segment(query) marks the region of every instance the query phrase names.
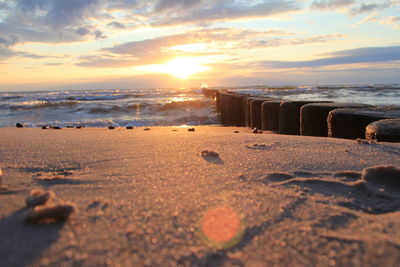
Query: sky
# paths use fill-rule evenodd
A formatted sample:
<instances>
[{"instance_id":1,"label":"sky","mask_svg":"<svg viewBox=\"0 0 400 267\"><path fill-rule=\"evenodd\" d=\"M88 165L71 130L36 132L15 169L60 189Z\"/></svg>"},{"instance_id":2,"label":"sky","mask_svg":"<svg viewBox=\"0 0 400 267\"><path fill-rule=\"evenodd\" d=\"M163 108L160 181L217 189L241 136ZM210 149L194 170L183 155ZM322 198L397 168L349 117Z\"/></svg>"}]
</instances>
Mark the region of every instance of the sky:
<instances>
[{"instance_id":1,"label":"sky","mask_svg":"<svg viewBox=\"0 0 400 267\"><path fill-rule=\"evenodd\" d=\"M349 0L236 0L230 1L198 0L0 0L0 91L35 90L165 88L175 87L198 87L203 83L213 86L294 85L373 84L387 84L400 83L400 0L370 0L365 1Z\"/></svg>"}]
</instances>

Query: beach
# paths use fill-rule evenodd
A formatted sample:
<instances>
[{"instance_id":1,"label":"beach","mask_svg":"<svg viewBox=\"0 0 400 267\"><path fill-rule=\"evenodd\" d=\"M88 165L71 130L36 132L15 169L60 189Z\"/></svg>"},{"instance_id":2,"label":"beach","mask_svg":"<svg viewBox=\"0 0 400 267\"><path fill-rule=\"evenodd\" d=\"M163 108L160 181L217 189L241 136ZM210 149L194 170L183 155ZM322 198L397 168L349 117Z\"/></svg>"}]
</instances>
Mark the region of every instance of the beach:
<instances>
[{"instance_id":1,"label":"beach","mask_svg":"<svg viewBox=\"0 0 400 267\"><path fill-rule=\"evenodd\" d=\"M281 135L268 132L253 134L249 128L232 127L196 126L194 132L185 127L151 127L146 131L140 126L132 130L97 128L46 130L34 128L0 128L0 167L2 171L2 186L0 192L0 265L5 266L399 266L400 256L400 143L379 143L331 138ZM32 189L52 190L59 201L73 203L75 212L64 222L31 224L24 222L29 209L25 207L25 200Z\"/></svg>"}]
</instances>

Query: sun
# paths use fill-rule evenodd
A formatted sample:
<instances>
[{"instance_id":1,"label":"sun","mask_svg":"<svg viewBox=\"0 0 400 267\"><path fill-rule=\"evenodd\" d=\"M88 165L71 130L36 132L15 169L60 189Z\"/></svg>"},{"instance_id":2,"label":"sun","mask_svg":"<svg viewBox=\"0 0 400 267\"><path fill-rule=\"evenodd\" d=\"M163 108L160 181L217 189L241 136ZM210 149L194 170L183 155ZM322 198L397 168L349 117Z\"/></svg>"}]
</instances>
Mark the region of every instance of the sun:
<instances>
[{"instance_id":1,"label":"sun","mask_svg":"<svg viewBox=\"0 0 400 267\"><path fill-rule=\"evenodd\" d=\"M153 72L166 73L176 77L180 79L187 79L191 76L197 73L204 72L210 69L210 67L203 65L200 58L176 58L172 60L163 64L157 65L151 65L148 69Z\"/></svg>"}]
</instances>

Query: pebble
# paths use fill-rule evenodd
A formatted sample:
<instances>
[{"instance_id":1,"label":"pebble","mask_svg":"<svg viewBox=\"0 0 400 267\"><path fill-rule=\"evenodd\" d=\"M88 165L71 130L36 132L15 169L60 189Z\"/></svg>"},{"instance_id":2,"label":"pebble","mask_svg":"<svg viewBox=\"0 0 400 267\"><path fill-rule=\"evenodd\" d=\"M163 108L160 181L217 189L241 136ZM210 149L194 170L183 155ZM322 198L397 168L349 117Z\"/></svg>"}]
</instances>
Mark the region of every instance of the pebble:
<instances>
[{"instance_id":1,"label":"pebble","mask_svg":"<svg viewBox=\"0 0 400 267\"><path fill-rule=\"evenodd\" d=\"M63 129L61 127L57 126L53 126L52 129L57 130Z\"/></svg>"},{"instance_id":2,"label":"pebble","mask_svg":"<svg viewBox=\"0 0 400 267\"><path fill-rule=\"evenodd\" d=\"M150 128L145 128L142 130L146 131L150 131Z\"/></svg>"},{"instance_id":3,"label":"pebble","mask_svg":"<svg viewBox=\"0 0 400 267\"><path fill-rule=\"evenodd\" d=\"M43 126L41 127L44 131L44 129L48 129L47 126Z\"/></svg>"},{"instance_id":4,"label":"pebble","mask_svg":"<svg viewBox=\"0 0 400 267\"><path fill-rule=\"evenodd\" d=\"M113 126L108 126L109 131L110 130L114 130L116 128Z\"/></svg>"},{"instance_id":5,"label":"pebble","mask_svg":"<svg viewBox=\"0 0 400 267\"><path fill-rule=\"evenodd\" d=\"M67 125L66 128L75 128L73 126L69 125Z\"/></svg>"},{"instance_id":6,"label":"pebble","mask_svg":"<svg viewBox=\"0 0 400 267\"><path fill-rule=\"evenodd\" d=\"M190 128L189 127L188 132L195 132L195 128Z\"/></svg>"},{"instance_id":7,"label":"pebble","mask_svg":"<svg viewBox=\"0 0 400 267\"><path fill-rule=\"evenodd\" d=\"M16 123L16 127L19 128L23 128L24 126L20 123Z\"/></svg>"},{"instance_id":8,"label":"pebble","mask_svg":"<svg viewBox=\"0 0 400 267\"><path fill-rule=\"evenodd\" d=\"M242 174L243 175L241 175L238 177L239 181L243 182L247 182L248 180L246 176Z\"/></svg>"},{"instance_id":9,"label":"pebble","mask_svg":"<svg viewBox=\"0 0 400 267\"><path fill-rule=\"evenodd\" d=\"M254 128L252 132L255 134L263 133L261 132L263 131L256 129L258 128Z\"/></svg>"},{"instance_id":10,"label":"pebble","mask_svg":"<svg viewBox=\"0 0 400 267\"><path fill-rule=\"evenodd\" d=\"M236 134L241 132L237 131L234 131L235 134L236 132Z\"/></svg>"},{"instance_id":11,"label":"pebble","mask_svg":"<svg viewBox=\"0 0 400 267\"><path fill-rule=\"evenodd\" d=\"M34 208L29 210L26 214L25 219L25 223L36 224L48 223L63 222L67 221L71 215L75 213L76 209L75 205L70 203L66 203L62 204L52 205L41 206L37 206Z\"/></svg>"},{"instance_id":12,"label":"pebble","mask_svg":"<svg viewBox=\"0 0 400 267\"><path fill-rule=\"evenodd\" d=\"M52 191L46 191L39 189L35 189L31 190L30 194L25 200L26 206L29 207L34 207L42 205L44 205L50 201L54 200L55 198L55 193Z\"/></svg>"},{"instance_id":13,"label":"pebble","mask_svg":"<svg viewBox=\"0 0 400 267\"><path fill-rule=\"evenodd\" d=\"M83 127L81 126L76 126L76 129L81 129Z\"/></svg>"},{"instance_id":14,"label":"pebble","mask_svg":"<svg viewBox=\"0 0 400 267\"><path fill-rule=\"evenodd\" d=\"M201 152L201 155L204 156L210 156L219 158L220 157L219 153L212 151L205 150Z\"/></svg>"},{"instance_id":15,"label":"pebble","mask_svg":"<svg viewBox=\"0 0 400 267\"><path fill-rule=\"evenodd\" d=\"M358 138L354 141L358 144L369 144L369 141L367 140L362 139Z\"/></svg>"},{"instance_id":16,"label":"pebble","mask_svg":"<svg viewBox=\"0 0 400 267\"><path fill-rule=\"evenodd\" d=\"M132 126L127 126L126 129L131 130L135 128Z\"/></svg>"}]
</instances>

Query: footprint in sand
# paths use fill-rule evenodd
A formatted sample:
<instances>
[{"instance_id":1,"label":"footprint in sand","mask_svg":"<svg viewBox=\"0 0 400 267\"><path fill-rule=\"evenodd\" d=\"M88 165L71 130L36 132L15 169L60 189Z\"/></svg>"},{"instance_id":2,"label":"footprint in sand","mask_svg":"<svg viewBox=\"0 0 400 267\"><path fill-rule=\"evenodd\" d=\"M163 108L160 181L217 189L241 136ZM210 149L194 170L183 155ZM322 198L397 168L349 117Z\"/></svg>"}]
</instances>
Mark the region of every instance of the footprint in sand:
<instances>
[{"instance_id":1,"label":"footprint in sand","mask_svg":"<svg viewBox=\"0 0 400 267\"><path fill-rule=\"evenodd\" d=\"M376 166L374 167L367 168L363 170L361 179L365 182L367 188L373 192L377 194L382 195L389 197L400 197L400 169L393 166Z\"/></svg>"},{"instance_id":2,"label":"footprint in sand","mask_svg":"<svg viewBox=\"0 0 400 267\"><path fill-rule=\"evenodd\" d=\"M299 177L308 178L317 176L317 175L311 172L303 171L298 171L291 173L294 175L292 176Z\"/></svg>"},{"instance_id":3,"label":"footprint in sand","mask_svg":"<svg viewBox=\"0 0 400 267\"><path fill-rule=\"evenodd\" d=\"M335 215L330 216L321 220L317 223L313 224L313 227L315 227L332 230L337 230L342 228L346 228L351 222L359 218L358 217L358 216L348 212L342 212L342 213Z\"/></svg>"},{"instance_id":4,"label":"footprint in sand","mask_svg":"<svg viewBox=\"0 0 400 267\"><path fill-rule=\"evenodd\" d=\"M271 173L266 176L263 181L264 183L274 187L288 187L297 186L307 190L309 194L318 194L330 197L341 198L346 200L337 201L336 204L353 210L363 211L367 213L380 214L392 212L400 210L400 169L393 166L375 166L363 170L362 173L351 171L337 172L330 176L321 176L321 174L304 172L293 172L293 175L286 173Z\"/></svg>"},{"instance_id":5,"label":"footprint in sand","mask_svg":"<svg viewBox=\"0 0 400 267\"><path fill-rule=\"evenodd\" d=\"M69 176L75 176L78 174L74 171L58 170L55 171L39 172L33 176L35 182L45 187L48 187L56 185L76 185L93 183L92 181L75 179Z\"/></svg>"},{"instance_id":6,"label":"footprint in sand","mask_svg":"<svg viewBox=\"0 0 400 267\"><path fill-rule=\"evenodd\" d=\"M285 181L289 180L293 178L293 176L287 173L270 173L263 179L263 183L267 184L269 183L273 183Z\"/></svg>"},{"instance_id":7,"label":"footprint in sand","mask_svg":"<svg viewBox=\"0 0 400 267\"><path fill-rule=\"evenodd\" d=\"M296 178L308 178L325 176L328 174L324 173L315 173L304 171L294 171L296 172L286 173L281 173L279 172L275 173L271 173L266 176L263 181L265 183L274 183L286 181Z\"/></svg>"},{"instance_id":8,"label":"footprint in sand","mask_svg":"<svg viewBox=\"0 0 400 267\"><path fill-rule=\"evenodd\" d=\"M259 150L266 150L271 149L275 147L280 143L277 142L273 142L275 143L267 144L260 144L246 145L246 148L250 149Z\"/></svg>"},{"instance_id":9,"label":"footprint in sand","mask_svg":"<svg viewBox=\"0 0 400 267\"><path fill-rule=\"evenodd\" d=\"M3 181L2 182L3 174L1 167L0 169L0 195L6 195L15 194L21 192L18 190L13 190L11 189L7 186L2 183Z\"/></svg>"},{"instance_id":10,"label":"footprint in sand","mask_svg":"<svg viewBox=\"0 0 400 267\"><path fill-rule=\"evenodd\" d=\"M88 205L86 209L86 210L89 214L89 217L92 222L96 222L98 220L102 217L109 206L108 202L103 199L97 199L99 200L95 200Z\"/></svg>"},{"instance_id":11,"label":"footprint in sand","mask_svg":"<svg viewBox=\"0 0 400 267\"><path fill-rule=\"evenodd\" d=\"M223 165L224 163L224 162L221 158L219 154L219 153L212 151L205 150L201 152L201 155L204 160L210 163L216 164L219 165Z\"/></svg>"},{"instance_id":12,"label":"footprint in sand","mask_svg":"<svg viewBox=\"0 0 400 267\"><path fill-rule=\"evenodd\" d=\"M335 178L339 178L345 181L356 181L360 179L361 177L361 173L352 171L345 171L341 172L337 172L333 174L334 179Z\"/></svg>"},{"instance_id":13,"label":"footprint in sand","mask_svg":"<svg viewBox=\"0 0 400 267\"><path fill-rule=\"evenodd\" d=\"M108 202L102 199L97 199L99 200L95 200L88 205L87 210L91 210L96 209L106 210L108 207Z\"/></svg>"}]
</instances>

